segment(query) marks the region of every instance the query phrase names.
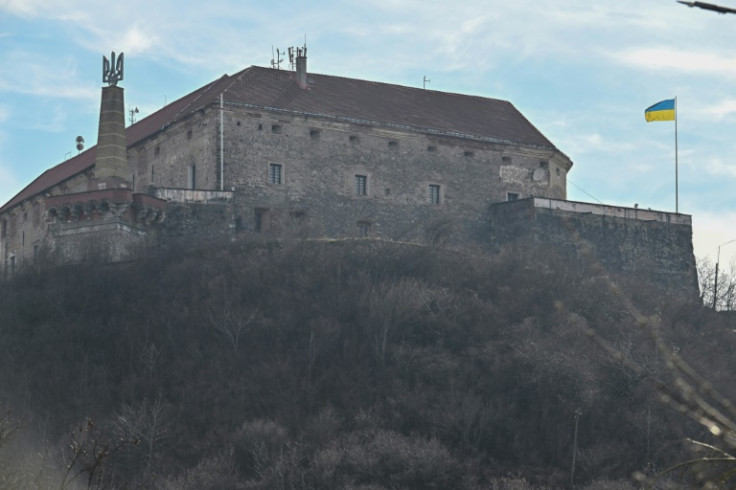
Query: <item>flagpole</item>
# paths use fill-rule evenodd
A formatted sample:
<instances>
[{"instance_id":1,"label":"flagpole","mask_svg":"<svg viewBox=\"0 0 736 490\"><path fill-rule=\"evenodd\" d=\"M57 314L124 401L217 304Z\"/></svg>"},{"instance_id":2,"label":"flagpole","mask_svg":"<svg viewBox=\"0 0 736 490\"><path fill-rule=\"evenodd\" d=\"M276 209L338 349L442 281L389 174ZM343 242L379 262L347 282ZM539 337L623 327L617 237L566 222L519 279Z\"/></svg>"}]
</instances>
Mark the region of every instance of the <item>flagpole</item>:
<instances>
[{"instance_id":1,"label":"flagpole","mask_svg":"<svg viewBox=\"0 0 736 490\"><path fill-rule=\"evenodd\" d=\"M677 106L677 96L675 96L674 110L675 114L675 175L676 197L676 214L679 214L679 191L678 160L678 136L677 121L678 117Z\"/></svg>"}]
</instances>

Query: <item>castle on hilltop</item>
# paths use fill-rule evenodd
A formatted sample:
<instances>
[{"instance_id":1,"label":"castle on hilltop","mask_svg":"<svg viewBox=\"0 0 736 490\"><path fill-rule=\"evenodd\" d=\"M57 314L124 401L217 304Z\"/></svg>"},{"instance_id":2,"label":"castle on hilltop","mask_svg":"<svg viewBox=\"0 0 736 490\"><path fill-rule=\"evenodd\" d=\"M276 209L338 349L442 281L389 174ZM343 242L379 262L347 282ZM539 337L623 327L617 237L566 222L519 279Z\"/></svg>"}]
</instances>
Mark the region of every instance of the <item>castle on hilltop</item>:
<instances>
[{"instance_id":1,"label":"castle on hilltop","mask_svg":"<svg viewBox=\"0 0 736 490\"><path fill-rule=\"evenodd\" d=\"M534 244L541 253L554 250L575 254L585 248L610 270L626 273L647 270L661 284L697 291L690 215L567 202L567 175L573 163L508 101L311 73L307 71L306 48L294 50L293 70L252 66L209 83L126 128L123 89L116 84L122 79L122 57L105 60L98 144L43 173L0 208L0 266L5 276L45 255L67 262L81 261L93 254L109 261L126 260L147 249L164 249L167 245L254 235L273 237L367 237L453 246L476 245L492 252L521 243Z\"/></svg>"}]
</instances>

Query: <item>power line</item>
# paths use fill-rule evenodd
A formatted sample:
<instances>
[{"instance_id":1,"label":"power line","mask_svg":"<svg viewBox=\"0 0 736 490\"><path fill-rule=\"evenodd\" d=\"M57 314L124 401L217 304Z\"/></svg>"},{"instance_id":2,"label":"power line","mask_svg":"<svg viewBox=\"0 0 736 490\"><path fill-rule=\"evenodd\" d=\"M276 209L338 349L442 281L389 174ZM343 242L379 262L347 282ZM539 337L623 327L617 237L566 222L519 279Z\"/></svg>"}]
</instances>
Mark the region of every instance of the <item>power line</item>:
<instances>
[{"instance_id":1,"label":"power line","mask_svg":"<svg viewBox=\"0 0 736 490\"><path fill-rule=\"evenodd\" d=\"M604 204L604 203L591 194L586 191L577 185L568 178L567 181L568 183L573 185L577 189L596 201L600 204Z\"/></svg>"}]
</instances>

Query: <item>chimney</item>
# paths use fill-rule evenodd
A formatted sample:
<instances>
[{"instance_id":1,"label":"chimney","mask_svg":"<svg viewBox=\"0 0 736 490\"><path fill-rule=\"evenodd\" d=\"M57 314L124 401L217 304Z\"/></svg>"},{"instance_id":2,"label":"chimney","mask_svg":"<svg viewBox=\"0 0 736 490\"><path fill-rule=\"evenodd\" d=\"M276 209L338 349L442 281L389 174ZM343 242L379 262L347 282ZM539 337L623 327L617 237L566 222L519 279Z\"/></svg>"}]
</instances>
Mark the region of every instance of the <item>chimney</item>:
<instances>
[{"instance_id":1,"label":"chimney","mask_svg":"<svg viewBox=\"0 0 736 490\"><path fill-rule=\"evenodd\" d=\"M95 166L95 178L97 179L99 188L122 187L129 187L128 179L129 173L127 158L127 146L125 130L124 89L116 85L117 81L122 79L122 62L123 54L121 53L116 68L114 52L112 58L112 68L106 58L104 59L103 72L103 80L111 85L102 88L102 93Z\"/></svg>"},{"instance_id":2,"label":"chimney","mask_svg":"<svg viewBox=\"0 0 736 490\"><path fill-rule=\"evenodd\" d=\"M297 48L296 65L296 79L298 86L302 89L308 89L307 72L307 59L306 55L307 51L306 45L302 48Z\"/></svg>"}]
</instances>

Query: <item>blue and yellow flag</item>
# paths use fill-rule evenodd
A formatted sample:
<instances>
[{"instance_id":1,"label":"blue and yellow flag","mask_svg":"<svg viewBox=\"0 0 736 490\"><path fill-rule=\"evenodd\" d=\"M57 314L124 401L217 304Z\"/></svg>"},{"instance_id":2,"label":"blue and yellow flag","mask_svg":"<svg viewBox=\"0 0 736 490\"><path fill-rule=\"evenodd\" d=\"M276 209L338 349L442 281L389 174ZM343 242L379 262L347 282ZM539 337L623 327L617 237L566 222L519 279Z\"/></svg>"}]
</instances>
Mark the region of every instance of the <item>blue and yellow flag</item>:
<instances>
[{"instance_id":1,"label":"blue and yellow flag","mask_svg":"<svg viewBox=\"0 0 736 490\"><path fill-rule=\"evenodd\" d=\"M666 121L675 120L676 116L675 111L675 99L668 99L659 102L647 108L644 113L647 122L658 121Z\"/></svg>"}]
</instances>

